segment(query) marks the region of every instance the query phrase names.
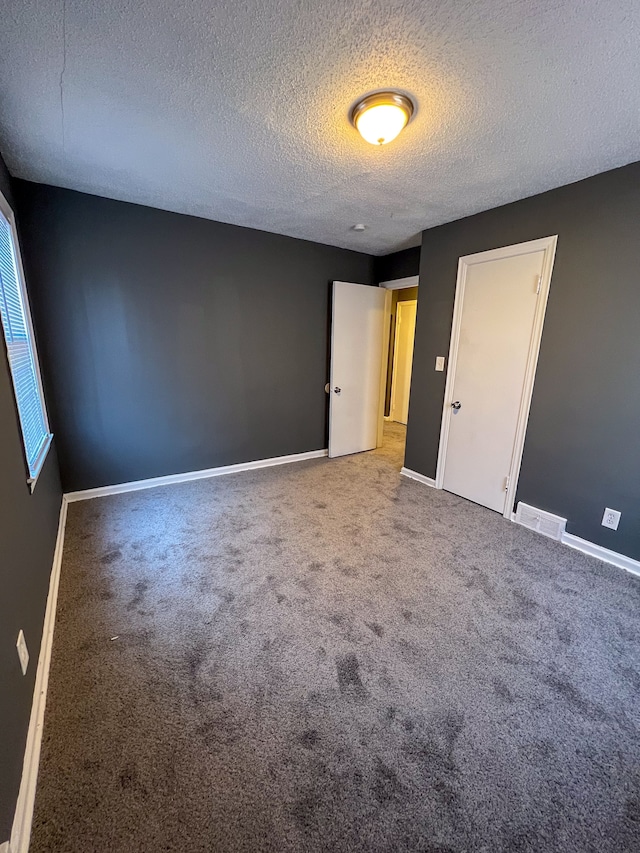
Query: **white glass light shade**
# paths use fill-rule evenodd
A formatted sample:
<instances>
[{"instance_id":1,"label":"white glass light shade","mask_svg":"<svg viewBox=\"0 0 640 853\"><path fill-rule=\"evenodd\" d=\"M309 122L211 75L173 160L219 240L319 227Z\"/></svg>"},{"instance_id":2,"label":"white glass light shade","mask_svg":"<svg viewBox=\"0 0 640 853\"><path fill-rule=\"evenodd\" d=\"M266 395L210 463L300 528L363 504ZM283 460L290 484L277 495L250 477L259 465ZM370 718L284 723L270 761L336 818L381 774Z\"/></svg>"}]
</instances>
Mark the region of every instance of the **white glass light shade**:
<instances>
[{"instance_id":1,"label":"white glass light shade","mask_svg":"<svg viewBox=\"0 0 640 853\"><path fill-rule=\"evenodd\" d=\"M380 92L366 97L356 104L352 111L352 122L365 140L373 145L384 145L395 139L411 119L414 109L413 104L409 98L398 93L390 92Z\"/></svg>"}]
</instances>

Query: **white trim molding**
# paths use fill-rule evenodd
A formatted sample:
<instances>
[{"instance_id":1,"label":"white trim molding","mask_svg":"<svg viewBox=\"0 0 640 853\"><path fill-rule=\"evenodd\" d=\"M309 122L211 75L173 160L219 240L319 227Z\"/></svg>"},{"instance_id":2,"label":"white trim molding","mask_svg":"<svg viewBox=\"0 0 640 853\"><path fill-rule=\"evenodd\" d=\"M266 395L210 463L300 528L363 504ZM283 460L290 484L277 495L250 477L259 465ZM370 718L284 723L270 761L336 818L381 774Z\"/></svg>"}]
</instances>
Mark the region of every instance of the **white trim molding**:
<instances>
[{"instance_id":1,"label":"white trim molding","mask_svg":"<svg viewBox=\"0 0 640 853\"><path fill-rule=\"evenodd\" d=\"M565 532L562 536L561 541L565 545L620 568L640 577L640 562L623 554L618 553L576 536Z\"/></svg>"},{"instance_id":2,"label":"white trim molding","mask_svg":"<svg viewBox=\"0 0 640 853\"><path fill-rule=\"evenodd\" d=\"M39 656L29 725L25 750L21 783L13 822L10 842L6 843L6 850L10 853L28 853L35 800L40 754L44 724L44 718L55 623L59 583L63 552L67 512L67 499L63 496L61 505L56 543L54 553ZM1 846L0 851L5 852Z\"/></svg>"},{"instance_id":3,"label":"white trim molding","mask_svg":"<svg viewBox=\"0 0 640 853\"><path fill-rule=\"evenodd\" d=\"M385 281L379 283L379 287L391 290L402 289L412 287L419 287L419 275L415 275L399 279Z\"/></svg>"},{"instance_id":4,"label":"white trim molding","mask_svg":"<svg viewBox=\"0 0 640 853\"><path fill-rule=\"evenodd\" d=\"M433 488L438 488L435 480L403 466L400 472L403 476L416 481Z\"/></svg>"},{"instance_id":5,"label":"white trim molding","mask_svg":"<svg viewBox=\"0 0 640 853\"><path fill-rule=\"evenodd\" d=\"M519 476L535 376L557 242L557 235L465 256L459 258L456 288L442 417L436 476L437 487L442 489L444 481L449 428L451 420L451 404L455 381L462 320L465 289L468 269L471 265L513 257L543 250L544 256L539 285L539 293L532 331L511 464L506 492L504 517L510 520L513 509Z\"/></svg>"},{"instance_id":6,"label":"white trim molding","mask_svg":"<svg viewBox=\"0 0 640 853\"><path fill-rule=\"evenodd\" d=\"M326 457L328 453L327 449L318 450L270 458L200 470L152 478L68 493L64 496L68 502L73 502L100 497L192 481L291 463Z\"/></svg>"},{"instance_id":7,"label":"white trim molding","mask_svg":"<svg viewBox=\"0 0 640 853\"><path fill-rule=\"evenodd\" d=\"M10 841L0 844L0 853L28 853L35 801L50 666L66 525L68 503L91 498L218 476L307 460L327 457L327 449L307 452L162 477L71 493L62 497L57 536L54 553L31 711L23 764L23 770Z\"/></svg>"},{"instance_id":8,"label":"white trim molding","mask_svg":"<svg viewBox=\"0 0 640 853\"><path fill-rule=\"evenodd\" d=\"M569 533L564 530L557 541L583 553L627 571L640 577L640 561L608 549ZM435 480L403 466L400 473L409 478L433 488L440 488ZM513 523L518 523L516 513L511 513L507 519ZM558 517L562 522L567 520Z\"/></svg>"}]
</instances>

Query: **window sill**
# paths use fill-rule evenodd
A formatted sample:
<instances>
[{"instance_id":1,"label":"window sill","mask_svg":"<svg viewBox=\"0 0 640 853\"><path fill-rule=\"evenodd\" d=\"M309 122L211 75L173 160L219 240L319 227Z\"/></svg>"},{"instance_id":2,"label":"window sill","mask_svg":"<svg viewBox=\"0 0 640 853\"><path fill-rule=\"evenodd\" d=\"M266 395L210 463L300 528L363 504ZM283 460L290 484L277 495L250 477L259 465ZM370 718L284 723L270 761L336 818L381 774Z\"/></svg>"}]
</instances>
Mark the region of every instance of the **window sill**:
<instances>
[{"instance_id":1,"label":"window sill","mask_svg":"<svg viewBox=\"0 0 640 853\"><path fill-rule=\"evenodd\" d=\"M40 474L43 468L50 448L52 444L53 434L49 434L39 454L34 473L29 477L27 481L29 485L31 493L33 493Z\"/></svg>"}]
</instances>

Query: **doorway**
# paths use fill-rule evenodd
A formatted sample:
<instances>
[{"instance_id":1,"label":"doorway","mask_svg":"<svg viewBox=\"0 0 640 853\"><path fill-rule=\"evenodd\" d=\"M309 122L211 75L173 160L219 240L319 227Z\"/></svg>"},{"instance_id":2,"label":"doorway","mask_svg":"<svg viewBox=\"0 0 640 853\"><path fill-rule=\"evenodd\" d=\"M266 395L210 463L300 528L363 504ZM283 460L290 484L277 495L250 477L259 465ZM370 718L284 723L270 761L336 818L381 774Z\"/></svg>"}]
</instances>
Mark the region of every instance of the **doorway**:
<instances>
[{"instance_id":1,"label":"doorway","mask_svg":"<svg viewBox=\"0 0 640 853\"><path fill-rule=\"evenodd\" d=\"M406 291L395 291L399 296L396 306L394 336L390 351L388 384L390 388L390 394L388 414L390 420L406 426L408 421L409 399L417 309L417 298L403 298ZM412 293L406 295L413 297Z\"/></svg>"},{"instance_id":2,"label":"doorway","mask_svg":"<svg viewBox=\"0 0 640 853\"><path fill-rule=\"evenodd\" d=\"M466 498L511 518L514 503L557 240L555 236L460 258L458 274L436 481L436 486Z\"/></svg>"},{"instance_id":3,"label":"doorway","mask_svg":"<svg viewBox=\"0 0 640 853\"><path fill-rule=\"evenodd\" d=\"M387 282L383 285L391 290L388 321L389 333L385 389L383 446L398 457L401 467L404 463L413 355L417 309L418 285L411 282L412 286L402 286L410 283L405 280L400 280L396 288L396 282Z\"/></svg>"},{"instance_id":4,"label":"doorway","mask_svg":"<svg viewBox=\"0 0 640 853\"><path fill-rule=\"evenodd\" d=\"M326 387L329 398L329 456L333 457L382 448L387 456L397 461L398 470L403 468L417 298L417 276L395 282L385 282L378 286L362 285L344 282L334 282L332 296L330 380Z\"/></svg>"}]
</instances>

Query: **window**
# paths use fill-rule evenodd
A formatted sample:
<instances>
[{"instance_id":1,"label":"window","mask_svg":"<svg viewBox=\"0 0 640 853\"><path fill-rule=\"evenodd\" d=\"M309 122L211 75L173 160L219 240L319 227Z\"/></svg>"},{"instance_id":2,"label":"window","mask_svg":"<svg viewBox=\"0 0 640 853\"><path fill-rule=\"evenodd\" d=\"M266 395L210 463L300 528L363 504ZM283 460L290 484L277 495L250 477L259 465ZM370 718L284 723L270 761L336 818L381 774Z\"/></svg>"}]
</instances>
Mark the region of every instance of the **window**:
<instances>
[{"instance_id":1,"label":"window","mask_svg":"<svg viewBox=\"0 0 640 853\"><path fill-rule=\"evenodd\" d=\"M27 466L29 474L28 481L32 491L45 460L52 438L49 429L27 296L24 280L13 211L0 193L0 313L21 428Z\"/></svg>"}]
</instances>

